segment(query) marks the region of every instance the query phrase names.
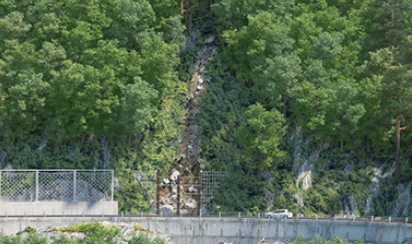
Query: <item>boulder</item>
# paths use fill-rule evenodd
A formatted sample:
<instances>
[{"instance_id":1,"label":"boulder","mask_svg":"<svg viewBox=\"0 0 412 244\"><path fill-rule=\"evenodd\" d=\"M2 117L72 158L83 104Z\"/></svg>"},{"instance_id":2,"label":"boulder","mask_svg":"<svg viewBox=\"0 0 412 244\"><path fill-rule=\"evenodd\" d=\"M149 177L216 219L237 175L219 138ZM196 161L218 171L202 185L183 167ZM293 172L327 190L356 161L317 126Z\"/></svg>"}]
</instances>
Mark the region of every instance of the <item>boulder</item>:
<instances>
[{"instance_id":1,"label":"boulder","mask_svg":"<svg viewBox=\"0 0 412 244\"><path fill-rule=\"evenodd\" d=\"M192 185L188 188L188 192L190 193L194 193L197 194L198 192L198 190L196 189L197 188Z\"/></svg>"},{"instance_id":2,"label":"boulder","mask_svg":"<svg viewBox=\"0 0 412 244\"><path fill-rule=\"evenodd\" d=\"M165 216L169 216L173 214L174 207L171 205L167 205L167 204L163 206L162 205L161 211L164 217Z\"/></svg>"},{"instance_id":3,"label":"boulder","mask_svg":"<svg viewBox=\"0 0 412 244\"><path fill-rule=\"evenodd\" d=\"M186 201L184 201L184 208L189 209L196 209L197 207L197 202L195 200L191 199L190 199Z\"/></svg>"},{"instance_id":4,"label":"boulder","mask_svg":"<svg viewBox=\"0 0 412 244\"><path fill-rule=\"evenodd\" d=\"M169 178L172 182L176 182L179 176L180 176L180 172L176 170L173 170L173 171L170 177Z\"/></svg>"}]
</instances>

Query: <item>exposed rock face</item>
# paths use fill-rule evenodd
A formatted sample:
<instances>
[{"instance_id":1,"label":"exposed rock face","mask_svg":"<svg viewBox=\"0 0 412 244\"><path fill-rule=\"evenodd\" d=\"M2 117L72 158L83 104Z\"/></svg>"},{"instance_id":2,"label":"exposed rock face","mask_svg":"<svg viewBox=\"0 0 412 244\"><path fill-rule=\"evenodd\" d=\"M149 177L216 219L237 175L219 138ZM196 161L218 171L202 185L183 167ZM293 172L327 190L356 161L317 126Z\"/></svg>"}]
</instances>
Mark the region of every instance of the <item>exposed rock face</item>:
<instances>
[{"instance_id":1,"label":"exposed rock face","mask_svg":"<svg viewBox=\"0 0 412 244\"><path fill-rule=\"evenodd\" d=\"M312 185L312 172L311 168L314 166L311 164L308 166L305 161L305 164L301 166L298 177L296 181L296 185L299 187L300 184L302 186L300 187L304 190L308 190Z\"/></svg>"},{"instance_id":2,"label":"exposed rock face","mask_svg":"<svg viewBox=\"0 0 412 244\"><path fill-rule=\"evenodd\" d=\"M265 182L265 184L266 184L270 182L271 182L274 177L274 173L272 172L265 171L261 173L261 178L262 176L261 180Z\"/></svg>"},{"instance_id":3,"label":"exposed rock face","mask_svg":"<svg viewBox=\"0 0 412 244\"><path fill-rule=\"evenodd\" d=\"M394 171L393 167L389 172L385 173L384 172L383 166L379 167L381 168L375 168L373 169L374 173L374 176L371 182L371 189L369 195L367 199L365 210L365 214L370 214L374 208L373 201L372 201L374 196L375 197L379 192L379 185L381 181L386 179L392 175Z\"/></svg>"},{"instance_id":4,"label":"exposed rock face","mask_svg":"<svg viewBox=\"0 0 412 244\"><path fill-rule=\"evenodd\" d=\"M290 139L294 142L294 149L295 147L294 156L294 162L293 166L294 170L299 174L296 180L296 186L306 190L310 189L312 185L312 181L313 165L319 158L320 153L325 149L329 147L329 145L327 142L323 143L321 147L318 150L308 151L304 149L305 145L306 145L314 139L310 137L306 138L303 137L303 134L300 126L298 126Z\"/></svg>"},{"instance_id":5,"label":"exposed rock face","mask_svg":"<svg viewBox=\"0 0 412 244\"><path fill-rule=\"evenodd\" d=\"M294 202L298 204L297 205L300 207L303 207L304 205L304 199L302 195L301 194L297 194L297 193L293 195L294 199Z\"/></svg>"},{"instance_id":6,"label":"exposed rock face","mask_svg":"<svg viewBox=\"0 0 412 244\"><path fill-rule=\"evenodd\" d=\"M400 189L398 198L396 202L395 201L395 206L393 211L390 216L399 216L404 217L409 215L409 210L411 198L411 190L412 182L408 182L410 183L404 183L399 185L399 189Z\"/></svg>"},{"instance_id":7,"label":"exposed rock face","mask_svg":"<svg viewBox=\"0 0 412 244\"><path fill-rule=\"evenodd\" d=\"M356 213L357 206L356 204L356 200L354 196L352 195L348 195L350 196L345 197L343 201L343 213L344 217L348 218L352 218L355 217Z\"/></svg>"},{"instance_id":8,"label":"exposed rock face","mask_svg":"<svg viewBox=\"0 0 412 244\"><path fill-rule=\"evenodd\" d=\"M273 203L275 196L272 192L268 191L266 191L265 196L266 199L268 203L267 208L268 210L272 208L273 204Z\"/></svg>"},{"instance_id":9,"label":"exposed rock face","mask_svg":"<svg viewBox=\"0 0 412 244\"><path fill-rule=\"evenodd\" d=\"M344 173L347 174L349 174L352 170L353 166L349 163L347 163L344 169Z\"/></svg>"},{"instance_id":10,"label":"exposed rock face","mask_svg":"<svg viewBox=\"0 0 412 244\"><path fill-rule=\"evenodd\" d=\"M206 66L211 56L215 54L216 48L212 45L213 39L209 38L207 43L204 43L203 47L197 54L197 61L194 66L194 70L189 89L189 93L186 99L186 109L182 123L181 134L179 138L180 146L180 150L174 160L175 167L168 171L164 179L159 193L163 198L160 202L160 208L163 214L174 214L178 212L182 214L196 214L196 210L200 207L199 199L199 194L202 194L202 190L197 181L196 175L203 168L201 156L201 139L199 135L199 127L197 124L196 117L200 110L199 101L199 94L204 88L204 81L210 81L210 78L206 76ZM179 190L180 196L176 196ZM162 210L167 208L167 212ZM180 183L180 188L177 187Z\"/></svg>"}]
</instances>

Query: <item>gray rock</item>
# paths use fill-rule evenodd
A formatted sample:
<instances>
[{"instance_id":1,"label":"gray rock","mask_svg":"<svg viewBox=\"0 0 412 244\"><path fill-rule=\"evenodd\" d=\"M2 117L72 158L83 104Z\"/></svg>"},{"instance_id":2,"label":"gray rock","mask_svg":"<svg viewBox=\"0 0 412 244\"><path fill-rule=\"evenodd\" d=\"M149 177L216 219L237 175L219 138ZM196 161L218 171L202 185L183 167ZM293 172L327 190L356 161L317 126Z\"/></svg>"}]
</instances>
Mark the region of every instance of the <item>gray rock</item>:
<instances>
[{"instance_id":1,"label":"gray rock","mask_svg":"<svg viewBox=\"0 0 412 244\"><path fill-rule=\"evenodd\" d=\"M215 36L212 36L208 38L202 43L207 44L211 43L215 40Z\"/></svg>"},{"instance_id":2,"label":"gray rock","mask_svg":"<svg viewBox=\"0 0 412 244\"><path fill-rule=\"evenodd\" d=\"M198 193L198 190L196 188L196 186L195 188L192 184L188 189L189 193L194 193L194 194Z\"/></svg>"},{"instance_id":3,"label":"gray rock","mask_svg":"<svg viewBox=\"0 0 412 244\"><path fill-rule=\"evenodd\" d=\"M134 174L135 178L135 180L139 181L140 183L142 180L142 175L141 174L137 172L137 173Z\"/></svg>"},{"instance_id":4,"label":"gray rock","mask_svg":"<svg viewBox=\"0 0 412 244\"><path fill-rule=\"evenodd\" d=\"M352 195L348 195L350 196L345 197L343 201L343 214L348 218L353 218L356 214L356 212L357 206L355 197Z\"/></svg>"},{"instance_id":5,"label":"gray rock","mask_svg":"<svg viewBox=\"0 0 412 244\"><path fill-rule=\"evenodd\" d=\"M273 172L272 172L265 171L261 173L261 178L263 182L264 180L265 184L269 184L267 183L271 182L274 177L274 176Z\"/></svg>"},{"instance_id":6,"label":"gray rock","mask_svg":"<svg viewBox=\"0 0 412 244\"><path fill-rule=\"evenodd\" d=\"M412 182L408 182L410 183L402 183L398 185L399 193L397 200L396 200L394 208L391 214L391 216L397 216L404 217L408 216L409 210L410 209L411 193Z\"/></svg>"},{"instance_id":7,"label":"gray rock","mask_svg":"<svg viewBox=\"0 0 412 244\"><path fill-rule=\"evenodd\" d=\"M325 169L327 172L330 168L331 164L332 164L330 160L328 160L326 164Z\"/></svg>"},{"instance_id":8,"label":"gray rock","mask_svg":"<svg viewBox=\"0 0 412 244\"><path fill-rule=\"evenodd\" d=\"M265 196L266 199L268 204L267 207L268 211L273 205L273 202L275 197L273 193L269 191L266 191Z\"/></svg>"},{"instance_id":9,"label":"gray rock","mask_svg":"<svg viewBox=\"0 0 412 244\"><path fill-rule=\"evenodd\" d=\"M189 209L197 209L197 202L194 200L192 199L188 199L190 200L184 202L184 208Z\"/></svg>"},{"instance_id":10,"label":"gray rock","mask_svg":"<svg viewBox=\"0 0 412 244\"><path fill-rule=\"evenodd\" d=\"M176 170L173 170L173 171L170 177L169 178L171 181L175 182L178 178L180 176L180 172Z\"/></svg>"},{"instance_id":11,"label":"gray rock","mask_svg":"<svg viewBox=\"0 0 412 244\"><path fill-rule=\"evenodd\" d=\"M344 169L344 173L347 174L349 174L352 170L353 166L349 163L347 163Z\"/></svg>"},{"instance_id":12,"label":"gray rock","mask_svg":"<svg viewBox=\"0 0 412 244\"><path fill-rule=\"evenodd\" d=\"M171 205L164 205L161 209L161 211L164 217L165 216L169 216L173 214L174 207Z\"/></svg>"},{"instance_id":13,"label":"gray rock","mask_svg":"<svg viewBox=\"0 0 412 244\"><path fill-rule=\"evenodd\" d=\"M303 207L304 205L304 200L302 195L296 193L296 194L293 195L294 199L294 202L298 204L297 205L300 207Z\"/></svg>"}]
</instances>

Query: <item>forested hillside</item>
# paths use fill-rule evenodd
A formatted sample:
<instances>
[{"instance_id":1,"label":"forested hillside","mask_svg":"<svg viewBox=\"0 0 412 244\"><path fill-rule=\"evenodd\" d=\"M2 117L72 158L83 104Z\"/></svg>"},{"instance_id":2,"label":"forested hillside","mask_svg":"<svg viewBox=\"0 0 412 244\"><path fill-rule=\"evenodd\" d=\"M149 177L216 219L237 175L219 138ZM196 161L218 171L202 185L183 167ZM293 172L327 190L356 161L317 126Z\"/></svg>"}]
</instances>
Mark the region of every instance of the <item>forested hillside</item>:
<instances>
[{"instance_id":1,"label":"forested hillside","mask_svg":"<svg viewBox=\"0 0 412 244\"><path fill-rule=\"evenodd\" d=\"M0 3L0 169L89 168L115 168L118 181L116 198L122 211L134 212L148 207L133 174L135 170L169 170L179 146L179 132L185 109L185 101L196 55L207 38L214 35L217 52L205 69L211 81L205 83L199 102L198 124L202 140L202 157L205 170L226 170L226 180L209 207L212 212L218 205L222 211L243 211L254 213L271 208L288 208L296 213L356 216L408 216L412 214L410 197L412 174L411 160L412 86L412 0L103 0L7 0Z\"/></svg>"}]
</instances>

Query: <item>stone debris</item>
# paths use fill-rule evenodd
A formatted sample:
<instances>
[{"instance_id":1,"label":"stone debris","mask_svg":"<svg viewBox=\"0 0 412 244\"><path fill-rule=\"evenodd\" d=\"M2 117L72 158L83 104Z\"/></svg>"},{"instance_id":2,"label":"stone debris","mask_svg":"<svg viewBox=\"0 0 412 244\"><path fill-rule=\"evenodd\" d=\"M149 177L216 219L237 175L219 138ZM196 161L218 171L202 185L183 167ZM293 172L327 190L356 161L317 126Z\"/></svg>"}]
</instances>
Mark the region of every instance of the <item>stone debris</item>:
<instances>
[{"instance_id":1,"label":"stone debris","mask_svg":"<svg viewBox=\"0 0 412 244\"><path fill-rule=\"evenodd\" d=\"M171 198L176 196L177 192L177 181L182 178L183 189L181 189L181 193L186 193L181 195L181 199L180 210L185 210L189 209L194 211L180 211L181 214L197 214L198 204L198 194L203 193L197 184L196 176L203 167L201 156L201 140L199 134L199 126L197 125L196 116L200 113L199 98L200 92L204 90L204 81L210 82L211 78L205 75L209 59L216 53L216 48L211 44L215 39L214 35L205 40L203 48L197 52L197 60L194 66L194 70L189 87L189 93L186 99L186 111L181 125L182 125L180 136L179 135L180 150L174 160L175 166L167 172L160 189L159 195L165 198ZM177 214L178 204L177 200L171 201L164 199L159 202L164 206L160 206L161 211L166 205L169 214ZM190 182L184 182L190 179L191 178ZM166 215L167 212L162 213Z\"/></svg>"}]
</instances>

